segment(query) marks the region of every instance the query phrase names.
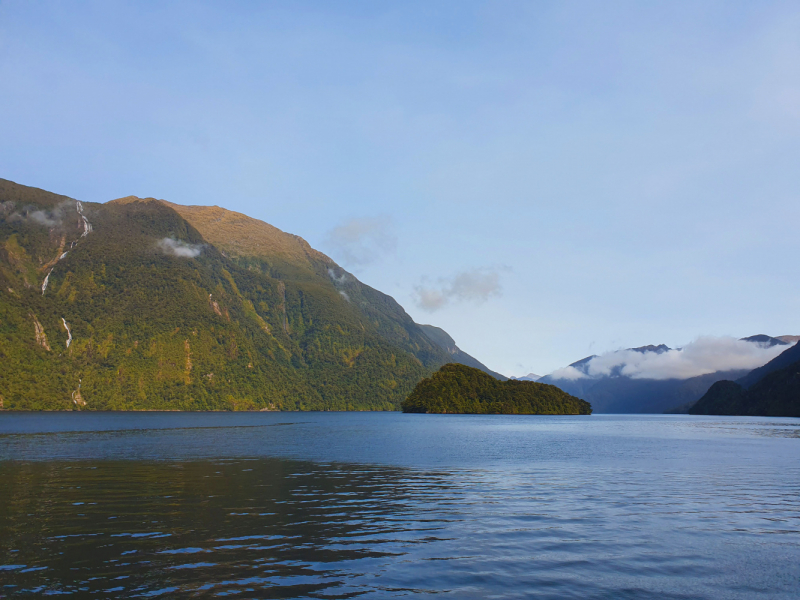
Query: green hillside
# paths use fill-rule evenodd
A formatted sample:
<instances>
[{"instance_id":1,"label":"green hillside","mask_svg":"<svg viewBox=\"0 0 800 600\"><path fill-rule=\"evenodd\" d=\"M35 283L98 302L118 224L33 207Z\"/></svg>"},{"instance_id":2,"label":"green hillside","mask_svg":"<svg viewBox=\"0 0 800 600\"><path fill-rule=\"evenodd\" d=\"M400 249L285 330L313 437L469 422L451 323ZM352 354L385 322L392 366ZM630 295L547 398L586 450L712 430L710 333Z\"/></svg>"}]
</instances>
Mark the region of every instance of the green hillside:
<instances>
[{"instance_id":1,"label":"green hillside","mask_svg":"<svg viewBox=\"0 0 800 600\"><path fill-rule=\"evenodd\" d=\"M505 414L591 414L592 410L589 403L569 395L553 385L541 384L535 382L512 380L500 381L478 369L459 364L451 363L444 366L431 376L422 380L402 404L403 411L413 413Z\"/></svg>"},{"instance_id":2,"label":"green hillside","mask_svg":"<svg viewBox=\"0 0 800 600\"><path fill-rule=\"evenodd\" d=\"M104 204L85 203L0 179L0 401L5 409L164 409L395 410L420 379L449 360L446 352L431 342L393 299L365 285L302 240L240 214L249 230L235 238L240 248L216 246L212 219L186 218L172 204L129 198ZM221 226L216 226L216 236L231 235ZM203 215L205 207L182 207Z\"/></svg>"}]
</instances>

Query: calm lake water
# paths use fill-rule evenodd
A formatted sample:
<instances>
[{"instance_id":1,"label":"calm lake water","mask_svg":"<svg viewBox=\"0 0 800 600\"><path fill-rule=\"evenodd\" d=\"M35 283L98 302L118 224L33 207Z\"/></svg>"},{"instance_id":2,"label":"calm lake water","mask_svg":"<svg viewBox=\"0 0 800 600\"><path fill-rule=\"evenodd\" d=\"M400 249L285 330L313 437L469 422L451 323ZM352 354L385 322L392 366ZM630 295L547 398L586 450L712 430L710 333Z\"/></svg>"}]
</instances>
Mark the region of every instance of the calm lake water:
<instances>
[{"instance_id":1,"label":"calm lake water","mask_svg":"<svg viewBox=\"0 0 800 600\"><path fill-rule=\"evenodd\" d=\"M800 420L719 417L600 415L585 417L416 415L393 413L101 413L25 414L0 413L0 598L69 593L81 597L385 598L430 596L460 598L800 598Z\"/></svg>"}]
</instances>

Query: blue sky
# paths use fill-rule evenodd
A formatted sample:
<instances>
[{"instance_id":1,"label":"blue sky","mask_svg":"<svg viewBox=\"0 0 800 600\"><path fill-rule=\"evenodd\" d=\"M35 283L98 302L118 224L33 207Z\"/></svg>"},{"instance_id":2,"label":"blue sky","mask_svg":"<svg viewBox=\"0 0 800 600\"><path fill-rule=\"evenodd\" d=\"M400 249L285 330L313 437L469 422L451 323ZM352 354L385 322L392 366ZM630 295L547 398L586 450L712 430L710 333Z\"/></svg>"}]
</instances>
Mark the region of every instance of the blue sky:
<instances>
[{"instance_id":1,"label":"blue sky","mask_svg":"<svg viewBox=\"0 0 800 600\"><path fill-rule=\"evenodd\" d=\"M215 204L246 213L303 237L371 285L395 297L417 321L443 326L462 348L506 374L546 373L589 354L653 343L680 346L702 335L800 334L797 254L800 190L800 4L741 2L123 2L96 2L0 1L0 177L94 202L128 195L153 196L184 204Z\"/></svg>"}]
</instances>

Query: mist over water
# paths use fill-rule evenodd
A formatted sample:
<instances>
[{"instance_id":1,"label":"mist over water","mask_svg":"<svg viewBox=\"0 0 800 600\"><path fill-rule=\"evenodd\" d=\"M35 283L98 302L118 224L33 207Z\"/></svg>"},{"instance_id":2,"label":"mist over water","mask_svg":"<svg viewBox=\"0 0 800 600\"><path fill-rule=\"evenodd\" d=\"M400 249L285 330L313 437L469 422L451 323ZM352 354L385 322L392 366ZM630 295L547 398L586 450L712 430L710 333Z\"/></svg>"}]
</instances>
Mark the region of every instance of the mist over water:
<instances>
[{"instance_id":1,"label":"mist over water","mask_svg":"<svg viewBox=\"0 0 800 600\"><path fill-rule=\"evenodd\" d=\"M677 416L612 416L566 417L292 413L270 414L0 414L0 475L4 495L0 507L0 596L19 597L56 593L101 597L168 597L375 598L432 595L457 598L796 598L800 569L800 419L700 418Z\"/></svg>"}]
</instances>

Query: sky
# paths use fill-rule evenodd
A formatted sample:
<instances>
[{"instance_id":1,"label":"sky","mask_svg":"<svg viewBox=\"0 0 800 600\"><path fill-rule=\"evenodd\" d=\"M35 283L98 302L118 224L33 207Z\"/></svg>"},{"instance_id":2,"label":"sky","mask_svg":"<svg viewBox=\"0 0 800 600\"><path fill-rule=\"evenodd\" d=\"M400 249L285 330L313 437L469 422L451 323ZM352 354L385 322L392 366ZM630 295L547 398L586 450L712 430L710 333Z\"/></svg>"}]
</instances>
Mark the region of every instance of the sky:
<instances>
[{"instance_id":1,"label":"sky","mask_svg":"<svg viewBox=\"0 0 800 600\"><path fill-rule=\"evenodd\" d=\"M793 2L436 1L328 2L49 2L0 0L0 177L95 203L130 195L162 198L181 204L218 205L256 217L306 239L366 283L394 297L416 321L444 327L462 349L504 375L545 374L588 355L649 344L677 347L708 337L799 334L798 230L800 209L800 4Z\"/></svg>"}]
</instances>

